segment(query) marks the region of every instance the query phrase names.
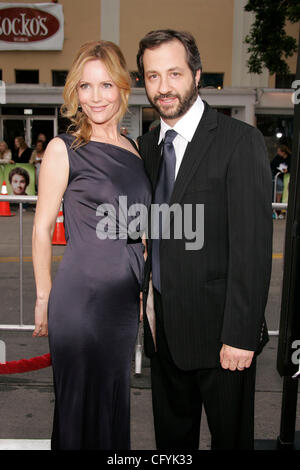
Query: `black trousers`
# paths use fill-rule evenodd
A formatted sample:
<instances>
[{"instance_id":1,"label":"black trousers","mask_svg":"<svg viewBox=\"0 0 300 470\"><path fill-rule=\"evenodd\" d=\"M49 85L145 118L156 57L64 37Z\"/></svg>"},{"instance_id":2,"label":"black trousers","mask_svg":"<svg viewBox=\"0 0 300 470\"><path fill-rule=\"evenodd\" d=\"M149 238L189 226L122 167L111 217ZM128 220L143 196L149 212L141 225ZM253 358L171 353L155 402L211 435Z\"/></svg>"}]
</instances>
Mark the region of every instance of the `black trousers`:
<instances>
[{"instance_id":1,"label":"black trousers","mask_svg":"<svg viewBox=\"0 0 300 470\"><path fill-rule=\"evenodd\" d=\"M216 450L231 450L236 449L253 450L254 432L254 404L256 360L254 360L249 368L242 371L235 371L225 370L220 366L215 368L186 371L181 370L174 364L168 347L164 330L161 297L158 292L154 290L154 302L156 314L156 330L157 352L151 360L152 397L156 443L158 450L169 450L186 449L195 450L199 448L201 414L203 406L205 410L211 435L211 449Z\"/></svg>"}]
</instances>

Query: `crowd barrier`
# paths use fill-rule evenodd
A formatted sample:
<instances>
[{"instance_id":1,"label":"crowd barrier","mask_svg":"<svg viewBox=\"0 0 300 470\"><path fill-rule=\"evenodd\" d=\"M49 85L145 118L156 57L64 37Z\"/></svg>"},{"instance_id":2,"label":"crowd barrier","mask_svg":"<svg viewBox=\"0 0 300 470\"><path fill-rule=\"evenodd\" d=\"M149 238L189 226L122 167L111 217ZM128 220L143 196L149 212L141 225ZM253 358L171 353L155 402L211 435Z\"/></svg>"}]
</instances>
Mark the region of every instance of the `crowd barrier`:
<instances>
[{"instance_id":1,"label":"crowd barrier","mask_svg":"<svg viewBox=\"0 0 300 470\"><path fill-rule=\"evenodd\" d=\"M4 195L0 195L0 202L19 203L19 288L19 296L20 300L19 307L19 324L0 324L0 330L12 330L33 331L35 327L32 325L25 325L23 321L23 204L26 203L36 204L37 200L37 196L26 196ZM46 355L27 359L22 359L18 361L5 362L5 344L0 345L0 374L7 374L25 372L42 368L47 367L51 365L51 359L50 354L44 354ZM136 345L135 356L135 373L140 375L142 364L142 346L141 329L139 328L138 336Z\"/></svg>"},{"instance_id":2,"label":"crowd barrier","mask_svg":"<svg viewBox=\"0 0 300 470\"><path fill-rule=\"evenodd\" d=\"M2 201L17 204L15 203L19 203L19 295L19 324L15 325L0 325L0 329L19 330L33 330L35 326L31 325L24 325L23 318L23 203L32 203L36 204L37 196L26 196L4 195L0 195L0 202Z\"/></svg>"}]
</instances>

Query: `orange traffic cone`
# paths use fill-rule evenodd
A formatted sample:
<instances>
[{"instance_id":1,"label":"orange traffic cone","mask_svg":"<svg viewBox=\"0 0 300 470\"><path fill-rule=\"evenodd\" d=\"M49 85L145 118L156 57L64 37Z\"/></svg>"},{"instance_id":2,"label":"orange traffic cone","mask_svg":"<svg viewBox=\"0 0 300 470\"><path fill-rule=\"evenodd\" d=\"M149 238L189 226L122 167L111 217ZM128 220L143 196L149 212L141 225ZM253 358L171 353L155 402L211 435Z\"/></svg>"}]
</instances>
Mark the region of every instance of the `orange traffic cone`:
<instances>
[{"instance_id":1,"label":"orange traffic cone","mask_svg":"<svg viewBox=\"0 0 300 470\"><path fill-rule=\"evenodd\" d=\"M66 245L65 233L63 221L63 215L62 206L61 206L56 220L56 224L52 240L52 245Z\"/></svg>"},{"instance_id":2,"label":"orange traffic cone","mask_svg":"<svg viewBox=\"0 0 300 470\"><path fill-rule=\"evenodd\" d=\"M16 214L12 213L11 213L9 201L0 201L0 216L12 216ZM6 183L7 182L3 181L1 191L1 195L8 195Z\"/></svg>"}]
</instances>

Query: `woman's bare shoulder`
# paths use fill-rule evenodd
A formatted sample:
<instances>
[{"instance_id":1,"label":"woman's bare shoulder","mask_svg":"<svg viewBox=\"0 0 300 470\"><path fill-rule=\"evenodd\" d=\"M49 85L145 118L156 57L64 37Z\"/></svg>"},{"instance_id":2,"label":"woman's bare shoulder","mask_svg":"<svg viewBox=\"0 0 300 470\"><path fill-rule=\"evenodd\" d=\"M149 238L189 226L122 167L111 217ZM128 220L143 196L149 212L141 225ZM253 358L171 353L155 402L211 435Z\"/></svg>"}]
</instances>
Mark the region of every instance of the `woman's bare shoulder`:
<instances>
[{"instance_id":1,"label":"woman's bare shoulder","mask_svg":"<svg viewBox=\"0 0 300 470\"><path fill-rule=\"evenodd\" d=\"M66 149L66 145L64 141L60 136L55 136L57 137L52 138L49 142L47 146L47 148L54 149L56 148L57 150L62 149L60 150Z\"/></svg>"},{"instance_id":2,"label":"woman's bare shoulder","mask_svg":"<svg viewBox=\"0 0 300 470\"><path fill-rule=\"evenodd\" d=\"M49 142L46 148L45 153L45 154L53 156L53 158L61 156L67 156L67 148L65 143L63 139L62 139L58 136L57 136L52 139Z\"/></svg>"}]
</instances>

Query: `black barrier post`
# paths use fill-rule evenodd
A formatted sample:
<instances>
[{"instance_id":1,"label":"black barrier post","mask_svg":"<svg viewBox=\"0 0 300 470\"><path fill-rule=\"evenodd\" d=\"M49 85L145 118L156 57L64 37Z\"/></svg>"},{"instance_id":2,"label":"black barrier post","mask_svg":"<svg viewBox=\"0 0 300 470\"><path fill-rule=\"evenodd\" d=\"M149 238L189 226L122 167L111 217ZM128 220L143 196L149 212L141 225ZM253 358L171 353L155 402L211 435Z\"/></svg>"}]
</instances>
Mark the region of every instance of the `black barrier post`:
<instances>
[{"instance_id":1,"label":"black barrier post","mask_svg":"<svg viewBox=\"0 0 300 470\"><path fill-rule=\"evenodd\" d=\"M284 258L284 266L279 334L277 358L277 369L280 375L284 377L283 386L280 434L277 440L277 450L294 450L299 448L298 436L295 430L298 384L298 378L291 378L298 370L299 366L300 354L296 354L295 347L299 348L300 332L300 167L300 69L300 33L299 36L298 56L294 98L294 120L293 143L291 165L291 170L286 228Z\"/></svg>"},{"instance_id":2,"label":"black barrier post","mask_svg":"<svg viewBox=\"0 0 300 470\"><path fill-rule=\"evenodd\" d=\"M297 379L293 379L289 377L284 377L283 386L282 402L281 417L280 434L277 440L277 448L281 450L294 450L298 448L299 443L295 439L295 427L296 417L297 403L298 381Z\"/></svg>"}]
</instances>

